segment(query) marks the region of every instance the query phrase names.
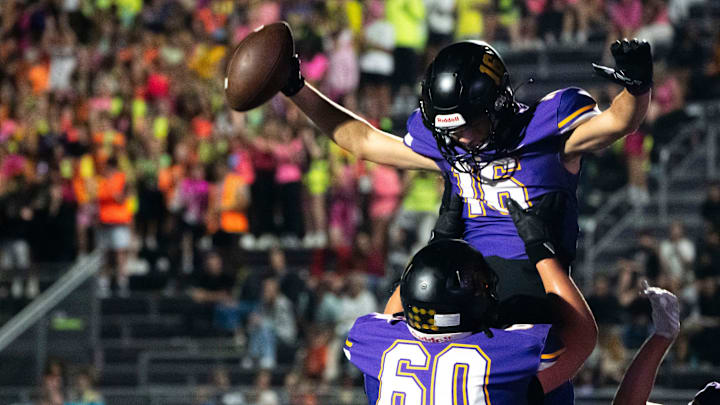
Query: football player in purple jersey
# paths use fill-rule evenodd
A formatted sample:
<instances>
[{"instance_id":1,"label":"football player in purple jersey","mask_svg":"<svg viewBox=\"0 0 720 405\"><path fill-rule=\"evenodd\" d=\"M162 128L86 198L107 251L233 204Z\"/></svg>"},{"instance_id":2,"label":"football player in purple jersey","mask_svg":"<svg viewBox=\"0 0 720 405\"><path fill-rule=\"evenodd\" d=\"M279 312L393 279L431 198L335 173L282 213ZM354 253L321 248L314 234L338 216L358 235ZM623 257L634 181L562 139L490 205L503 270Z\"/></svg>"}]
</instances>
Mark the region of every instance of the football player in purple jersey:
<instances>
[{"instance_id":1,"label":"football player in purple jersey","mask_svg":"<svg viewBox=\"0 0 720 405\"><path fill-rule=\"evenodd\" d=\"M529 106L515 101L508 70L497 51L483 41L463 41L448 46L440 51L428 68L423 81L420 107L412 113L407 122L407 135L402 139L379 130L354 113L333 102L310 85L306 85L295 57L289 81L282 91L333 141L359 158L400 168L441 171L451 180L453 189L463 200L464 239L481 252L499 277L498 294L501 301L516 295L544 295L540 280L530 263L508 214L507 201L512 198L525 208L536 198L551 191L561 191L568 196L568 209L562 219L561 260L567 264L573 259L577 233L577 203L575 193L583 154L604 148L636 129L644 118L649 102L652 83L652 57L648 42L633 39L617 41L610 47L616 63L615 68L593 65L597 73L625 86L606 111L599 110L594 99L582 89L570 87L552 92Z\"/></svg>"},{"instance_id":2,"label":"football player in purple jersey","mask_svg":"<svg viewBox=\"0 0 720 405\"><path fill-rule=\"evenodd\" d=\"M565 198L558 193L551 193L536 201L534 206L526 210L516 205L510 207L513 218L523 239L531 261L535 264L547 293L553 296L561 336L574 336L553 367L542 369L541 356L550 324L497 325L498 301L495 292L497 277L480 254L466 242L458 239L442 239L430 243L414 256L403 273L400 288L403 317L377 313L359 317L350 331L344 347L345 355L365 374L365 388L369 404L395 404L398 398L407 405L463 403L468 404L541 404L544 394L564 383L576 373L595 346L595 321L583 297L555 256L556 234L550 227L551 219L562 211Z\"/></svg>"},{"instance_id":3,"label":"football player in purple jersey","mask_svg":"<svg viewBox=\"0 0 720 405\"><path fill-rule=\"evenodd\" d=\"M558 219L564 227L557 257L568 268L574 257L578 230L576 188L583 155L604 148L638 128L649 106L653 70L650 46L644 41L623 39L610 46L616 68L593 65L596 73L626 87L602 113L592 97L582 89L570 87L550 93L531 105L523 105L515 100L508 70L501 57L493 47L483 41L463 41L448 46L440 51L428 68L423 81L420 108L413 112L407 122L407 134L401 139L377 129L356 114L333 102L313 87L305 84L296 58L287 84L282 91L325 133L337 144L359 158L400 168L441 171L451 181L453 192L461 197L464 226L463 238L479 251L498 276L497 294L504 310L501 315L506 321L534 323L548 321L549 309L542 283L527 255L509 216L508 201L514 199L524 208L531 206L533 200L551 191L563 192L568 198L568 210ZM390 313L401 307L397 289L387 304ZM572 389L566 386L564 400L557 399L554 403L572 403Z\"/></svg>"}]
</instances>

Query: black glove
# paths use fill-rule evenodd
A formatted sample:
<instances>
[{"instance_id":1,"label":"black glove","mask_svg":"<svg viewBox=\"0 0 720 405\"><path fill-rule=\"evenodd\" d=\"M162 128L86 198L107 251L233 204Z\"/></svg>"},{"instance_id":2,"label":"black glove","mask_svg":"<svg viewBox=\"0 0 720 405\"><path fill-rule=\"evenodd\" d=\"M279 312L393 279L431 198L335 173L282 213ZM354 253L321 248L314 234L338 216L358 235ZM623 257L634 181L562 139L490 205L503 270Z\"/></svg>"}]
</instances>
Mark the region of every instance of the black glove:
<instances>
[{"instance_id":1,"label":"black glove","mask_svg":"<svg viewBox=\"0 0 720 405\"><path fill-rule=\"evenodd\" d=\"M462 197L453 191L453 185L448 176L444 176L444 189L441 206L439 212L439 216L433 229L431 234L430 241L445 239L462 239L464 232L464 226L463 213L464 201Z\"/></svg>"},{"instance_id":2,"label":"black glove","mask_svg":"<svg viewBox=\"0 0 720 405\"><path fill-rule=\"evenodd\" d=\"M611 46L611 52L615 60L616 69L592 63L595 73L602 77L613 81L623 86L632 94L637 96L646 93L653 86L653 64L650 44L644 40L633 39L631 40L624 39L615 41Z\"/></svg>"},{"instance_id":3,"label":"black glove","mask_svg":"<svg viewBox=\"0 0 720 405\"><path fill-rule=\"evenodd\" d=\"M291 97L298 93L305 85L305 80L300 70L300 63L298 55L294 54L291 59L290 75L288 81L281 91L286 97Z\"/></svg>"},{"instance_id":4,"label":"black glove","mask_svg":"<svg viewBox=\"0 0 720 405\"><path fill-rule=\"evenodd\" d=\"M561 192L553 192L544 195L533 202L531 207L524 209L512 199L508 200L508 208L519 235L524 242L526 251L530 261L535 264L543 259L557 257L559 241L558 235L562 221L565 205L565 198Z\"/></svg>"}]
</instances>

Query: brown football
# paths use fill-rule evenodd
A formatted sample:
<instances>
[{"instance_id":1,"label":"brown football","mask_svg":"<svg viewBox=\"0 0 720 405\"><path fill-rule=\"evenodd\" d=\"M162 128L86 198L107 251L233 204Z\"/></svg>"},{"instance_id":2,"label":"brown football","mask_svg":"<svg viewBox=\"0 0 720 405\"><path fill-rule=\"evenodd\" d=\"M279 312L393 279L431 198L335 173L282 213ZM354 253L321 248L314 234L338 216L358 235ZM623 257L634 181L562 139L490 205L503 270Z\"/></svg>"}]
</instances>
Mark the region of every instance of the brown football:
<instances>
[{"instance_id":1,"label":"brown football","mask_svg":"<svg viewBox=\"0 0 720 405\"><path fill-rule=\"evenodd\" d=\"M230 107L237 111L247 111L264 103L272 97L286 84L290 74L291 58L294 53L294 43L291 30L288 24L284 22L277 22L257 28L238 44L228 65L225 82L225 88L226 98Z\"/></svg>"}]
</instances>

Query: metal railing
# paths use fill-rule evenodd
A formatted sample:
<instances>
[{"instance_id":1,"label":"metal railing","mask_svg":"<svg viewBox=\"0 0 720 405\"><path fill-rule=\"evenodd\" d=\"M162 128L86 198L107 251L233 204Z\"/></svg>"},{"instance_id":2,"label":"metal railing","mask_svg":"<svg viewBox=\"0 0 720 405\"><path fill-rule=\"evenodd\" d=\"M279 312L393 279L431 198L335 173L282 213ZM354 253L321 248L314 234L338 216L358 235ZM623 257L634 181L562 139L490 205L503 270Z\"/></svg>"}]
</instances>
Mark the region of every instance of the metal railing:
<instances>
[{"instance_id":1,"label":"metal railing","mask_svg":"<svg viewBox=\"0 0 720 405\"><path fill-rule=\"evenodd\" d=\"M687 109L696 117L696 121L682 128L681 132L669 143L660 150L657 174L658 188L656 199L660 223L667 224L669 216L670 184L688 170L691 163L699 157L704 157L706 161L705 168L705 176L709 179L717 179L717 137L720 132L720 102L689 105ZM589 226L584 229L584 244L583 267L588 282L592 279L597 258L606 251L621 234L632 226L636 225L642 216L642 210L638 208L633 208L622 214L620 218L613 218L614 223L600 236L598 231L621 206L627 203L627 188L622 188L612 194L594 216ZM691 138L698 133L705 133L704 141L688 154L681 154L683 144L690 142Z\"/></svg>"},{"instance_id":2,"label":"metal railing","mask_svg":"<svg viewBox=\"0 0 720 405\"><path fill-rule=\"evenodd\" d=\"M20 335L31 327L73 291L101 268L103 257L102 252L99 248L86 257L80 260L51 286L24 308L4 325L0 329L0 352L13 342Z\"/></svg>"}]
</instances>

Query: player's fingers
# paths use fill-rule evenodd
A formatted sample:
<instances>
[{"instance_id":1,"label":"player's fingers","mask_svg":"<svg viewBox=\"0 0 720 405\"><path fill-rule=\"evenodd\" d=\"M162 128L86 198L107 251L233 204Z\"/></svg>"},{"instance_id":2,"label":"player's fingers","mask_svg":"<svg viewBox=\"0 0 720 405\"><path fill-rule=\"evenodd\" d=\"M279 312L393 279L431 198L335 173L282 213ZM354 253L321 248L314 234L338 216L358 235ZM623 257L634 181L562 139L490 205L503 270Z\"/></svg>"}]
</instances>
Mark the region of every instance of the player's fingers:
<instances>
[{"instance_id":1,"label":"player's fingers","mask_svg":"<svg viewBox=\"0 0 720 405\"><path fill-rule=\"evenodd\" d=\"M605 66L592 63L593 69L595 74L603 78L614 81L617 81L615 69Z\"/></svg>"},{"instance_id":2,"label":"player's fingers","mask_svg":"<svg viewBox=\"0 0 720 405\"><path fill-rule=\"evenodd\" d=\"M521 219L521 217L523 210L521 206L514 200L512 198L508 199L508 210L514 222L516 222Z\"/></svg>"}]
</instances>

